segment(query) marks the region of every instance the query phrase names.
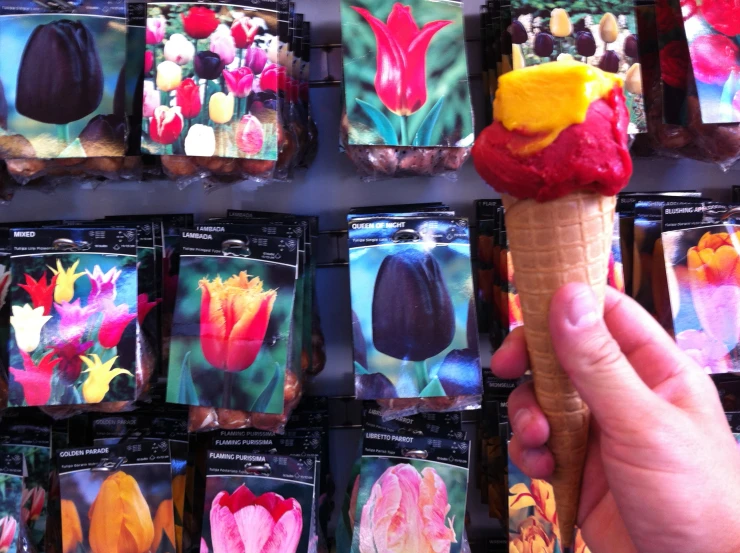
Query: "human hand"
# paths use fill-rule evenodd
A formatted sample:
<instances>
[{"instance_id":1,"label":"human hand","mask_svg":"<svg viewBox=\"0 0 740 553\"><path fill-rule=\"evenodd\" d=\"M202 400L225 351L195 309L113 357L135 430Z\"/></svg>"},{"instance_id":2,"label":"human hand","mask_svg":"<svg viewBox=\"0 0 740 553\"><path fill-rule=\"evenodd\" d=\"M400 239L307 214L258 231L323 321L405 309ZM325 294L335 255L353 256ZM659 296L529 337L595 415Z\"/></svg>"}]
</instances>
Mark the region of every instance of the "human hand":
<instances>
[{"instance_id":1,"label":"human hand","mask_svg":"<svg viewBox=\"0 0 740 553\"><path fill-rule=\"evenodd\" d=\"M592 553L622 553L637 551L647 553L740 553L740 451L731 433L715 387L708 375L674 343L657 322L632 299L608 287L602 319L592 290L584 284L570 284L560 289L551 300L550 327L555 354L592 413L588 453L584 473L578 520L585 541ZM545 479L552 475L554 459L546 445L550 427L536 401L532 382L519 386L509 397L508 406L513 433L508 452L515 464L530 478ZM522 377L529 365L523 328L512 332L490 361L495 375L509 379Z\"/></svg>"}]
</instances>

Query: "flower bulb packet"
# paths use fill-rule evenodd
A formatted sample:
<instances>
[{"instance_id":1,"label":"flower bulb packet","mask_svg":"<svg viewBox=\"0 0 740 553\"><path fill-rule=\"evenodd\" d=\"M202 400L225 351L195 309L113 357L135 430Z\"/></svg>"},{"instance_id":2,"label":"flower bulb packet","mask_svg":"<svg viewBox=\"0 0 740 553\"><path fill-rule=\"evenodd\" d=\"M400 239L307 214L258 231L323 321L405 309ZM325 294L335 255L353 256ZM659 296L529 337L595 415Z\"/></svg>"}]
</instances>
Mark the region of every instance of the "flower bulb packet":
<instances>
[{"instance_id":1,"label":"flower bulb packet","mask_svg":"<svg viewBox=\"0 0 740 553\"><path fill-rule=\"evenodd\" d=\"M574 59L622 77L627 105L630 114L629 135L647 132L646 117L638 52L638 36L633 2L625 0L611 3L606 6L596 2L588 2L580 9L565 10L556 2L544 2L539 13L533 13L530 5L523 0L511 0L512 22L508 27L507 40L511 40L512 56L512 66L514 70L558 59Z\"/></svg>"},{"instance_id":2,"label":"flower bulb packet","mask_svg":"<svg viewBox=\"0 0 740 553\"><path fill-rule=\"evenodd\" d=\"M95 553L125 552L134 550L161 553L176 553L170 453L168 440L150 441L128 441L118 446L90 446L82 448L62 449L57 456L61 497L61 522L63 551L76 551Z\"/></svg>"},{"instance_id":3,"label":"flower bulb packet","mask_svg":"<svg viewBox=\"0 0 740 553\"><path fill-rule=\"evenodd\" d=\"M344 82L344 101L347 113L349 145L405 147L466 147L472 145L474 131L467 69L462 2L432 3L420 0L408 0L398 3L378 3L371 0L342 0L341 5Z\"/></svg>"},{"instance_id":4,"label":"flower bulb packet","mask_svg":"<svg viewBox=\"0 0 740 553\"><path fill-rule=\"evenodd\" d=\"M301 459L279 455L216 451L207 451L207 473L201 543L201 551L206 549L214 553L229 553L247 548L251 543L279 543L279 552L284 553L315 553L317 542L315 531L315 490L316 466L311 458ZM263 523L249 527L236 523L248 513L253 513Z\"/></svg>"},{"instance_id":5,"label":"flower bulb packet","mask_svg":"<svg viewBox=\"0 0 740 553\"><path fill-rule=\"evenodd\" d=\"M24 519L29 514L23 512L23 504L27 497L27 492L24 487L24 478L26 467L24 455L0 445L0 496L0 549L9 553L16 553L21 551L20 536Z\"/></svg>"},{"instance_id":6,"label":"flower bulb packet","mask_svg":"<svg viewBox=\"0 0 740 553\"><path fill-rule=\"evenodd\" d=\"M51 419L43 416L35 416L30 413L21 413L17 410L11 410L4 413L0 428L0 441L2 441L2 453L9 455L20 455L25 459L26 471L23 483L23 491L21 501L21 519L28 527L29 538L39 552L45 551L45 536L48 510L47 499L50 489L51 455Z\"/></svg>"},{"instance_id":7,"label":"flower bulb packet","mask_svg":"<svg viewBox=\"0 0 740 553\"><path fill-rule=\"evenodd\" d=\"M0 63L0 78L8 100L7 127L0 138L0 159L34 159L123 157L126 149L125 90L126 30L124 1L101 2L97 0L83 0L67 5L71 9L59 10L31 1L17 0L0 5L0 43L3 53Z\"/></svg>"},{"instance_id":8,"label":"flower bulb packet","mask_svg":"<svg viewBox=\"0 0 740 553\"><path fill-rule=\"evenodd\" d=\"M730 224L718 224L662 232L662 242L673 327L677 344L686 352L709 374L739 372L738 347L740 340L740 328L736 314L740 297L740 285L726 263L738 256L739 248L740 227Z\"/></svg>"},{"instance_id":9,"label":"flower bulb packet","mask_svg":"<svg viewBox=\"0 0 740 553\"><path fill-rule=\"evenodd\" d=\"M97 405L101 403L133 401L136 397L137 351L137 297L138 289L137 266L137 230L133 228L77 228L21 228L11 230L11 270L16 276L11 285L11 333L9 341L10 369L9 406Z\"/></svg>"},{"instance_id":10,"label":"flower bulb packet","mask_svg":"<svg viewBox=\"0 0 740 553\"><path fill-rule=\"evenodd\" d=\"M544 480L532 479L522 473L509 457L508 462L508 533L510 550L522 550L535 540L546 550L562 550L557 520L557 508L552 485ZM574 551L581 553L588 553L589 550L583 539L580 529L576 529L575 544Z\"/></svg>"},{"instance_id":11,"label":"flower bulb packet","mask_svg":"<svg viewBox=\"0 0 740 553\"><path fill-rule=\"evenodd\" d=\"M396 544L399 552L411 546L420 551L438 549L454 553L460 553L462 549L467 492L470 445L468 441L456 441L436 438L404 436L366 431L363 438L363 450L359 476L351 502L355 509L351 516L354 528L351 553L366 551L368 547L379 549L385 544ZM388 496L401 498L396 502L382 501ZM382 522L390 519L400 522L390 526Z\"/></svg>"},{"instance_id":12,"label":"flower bulb packet","mask_svg":"<svg viewBox=\"0 0 740 553\"><path fill-rule=\"evenodd\" d=\"M273 0L237 1L227 5L217 2L147 2L146 41L142 120L142 151L149 154L193 157L195 163L208 173L223 173L226 160L213 158L272 161L278 159L278 86L277 43L272 40L277 34L277 2Z\"/></svg>"},{"instance_id":13,"label":"flower bulb packet","mask_svg":"<svg viewBox=\"0 0 740 553\"><path fill-rule=\"evenodd\" d=\"M467 405L479 404L482 391L477 329L475 314L468 222L465 218L429 217L383 217L353 218L349 220L349 257L356 398L361 399L389 400L380 404L386 417L391 410L397 417L421 411L439 411L458 410Z\"/></svg>"},{"instance_id":14,"label":"flower bulb packet","mask_svg":"<svg viewBox=\"0 0 740 553\"><path fill-rule=\"evenodd\" d=\"M277 415L284 414L284 387L287 380L300 382L300 350L296 351L295 342L301 336L291 334L295 304L295 288L298 275L298 242L293 238L262 237L237 234L182 231L180 241L180 266L178 292L171 337L167 400L174 403ZM231 314L228 320L222 319L227 312Z\"/></svg>"},{"instance_id":15,"label":"flower bulb packet","mask_svg":"<svg viewBox=\"0 0 740 553\"><path fill-rule=\"evenodd\" d=\"M495 269L494 254L499 225L498 226L497 210L501 204L501 200L476 200L476 209L477 231L476 237L478 262L476 280L476 294L477 298L479 331L495 337L498 333L498 318L494 316L495 312L493 298L494 286L497 276Z\"/></svg>"}]
</instances>

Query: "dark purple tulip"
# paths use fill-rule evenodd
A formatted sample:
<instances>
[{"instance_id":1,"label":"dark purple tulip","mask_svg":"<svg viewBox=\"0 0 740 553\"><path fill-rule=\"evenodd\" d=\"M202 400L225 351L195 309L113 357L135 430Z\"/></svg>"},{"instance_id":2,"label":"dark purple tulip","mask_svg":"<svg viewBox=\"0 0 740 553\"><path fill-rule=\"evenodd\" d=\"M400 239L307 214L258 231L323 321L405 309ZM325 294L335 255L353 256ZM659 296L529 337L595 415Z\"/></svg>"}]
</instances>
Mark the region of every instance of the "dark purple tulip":
<instances>
[{"instance_id":1,"label":"dark purple tulip","mask_svg":"<svg viewBox=\"0 0 740 553\"><path fill-rule=\"evenodd\" d=\"M83 23L64 19L36 27L25 46L18 73L16 100L16 109L20 114L37 121L49 124L65 124L85 118L99 107L103 96L103 72L93 35Z\"/></svg>"},{"instance_id":2,"label":"dark purple tulip","mask_svg":"<svg viewBox=\"0 0 740 553\"><path fill-rule=\"evenodd\" d=\"M473 395L480 392L480 360L477 348L475 349L453 350L444 359L438 370L437 376L445 392L449 396L456 396Z\"/></svg>"},{"instance_id":3,"label":"dark purple tulip","mask_svg":"<svg viewBox=\"0 0 740 553\"><path fill-rule=\"evenodd\" d=\"M392 399L397 397L397 393L394 385L386 376L381 373L372 373L374 374L355 375L355 394L357 398L366 399Z\"/></svg>"},{"instance_id":4,"label":"dark purple tulip","mask_svg":"<svg viewBox=\"0 0 740 553\"><path fill-rule=\"evenodd\" d=\"M213 80L218 79L221 75L225 65L218 54L210 51L203 51L197 53L194 59L194 69L197 76L209 80Z\"/></svg>"},{"instance_id":5,"label":"dark purple tulip","mask_svg":"<svg viewBox=\"0 0 740 553\"><path fill-rule=\"evenodd\" d=\"M79 136L79 140L88 157L96 157L123 156L125 152L125 117L111 114L109 115L98 115L90 120Z\"/></svg>"},{"instance_id":6,"label":"dark purple tulip","mask_svg":"<svg viewBox=\"0 0 740 553\"><path fill-rule=\"evenodd\" d=\"M0 128L7 130L8 107L5 95L3 85L1 80L0 83Z\"/></svg>"},{"instance_id":7,"label":"dark purple tulip","mask_svg":"<svg viewBox=\"0 0 740 553\"><path fill-rule=\"evenodd\" d=\"M624 46L624 54L628 57L633 58L633 59L638 57L638 41L635 35L631 34L625 39Z\"/></svg>"},{"instance_id":8,"label":"dark purple tulip","mask_svg":"<svg viewBox=\"0 0 740 553\"><path fill-rule=\"evenodd\" d=\"M553 36L545 32L541 32L536 35L534 43L534 50L536 55L540 57L549 57L553 53L554 45L554 41Z\"/></svg>"},{"instance_id":9,"label":"dark purple tulip","mask_svg":"<svg viewBox=\"0 0 740 553\"><path fill-rule=\"evenodd\" d=\"M261 48L251 47L246 50L244 61L244 65L250 68L255 75L260 74L266 65L267 59L267 55Z\"/></svg>"},{"instance_id":10,"label":"dark purple tulip","mask_svg":"<svg viewBox=\"0 0 740 553\"><path fill-rule=\"evenodd\" d=\"M604 71L613 73L617 73L619 69L619 63L620 61L618 55L614 51L610 50L606 50L604 54L599 63L599 68Z\"/></svg>"},{"instance_id":11,"label":"dark purple tulip","mask_svg":"<svg viewBox=\"0 0 740 553\"><path fill-rule=\"evenodd\" d=\"M587 31L579 31L576 35L576 49L579 55L587 57L590 57L594 55L596 51L596 45L595 40L591 32L586 30Z\"/></svg>"},{"instance_id":12,"label":"dark purple tulip","mask_svg":"<svg viewBox=\"0 0 740 553\"><path fill-rule=\"evenodd\" d=\"M528 38L527 32L523 24L520 21L516 20L511 23L508 29L509 35L510 33L512 43L517 44L523 44L527 42Z\"/></svg>"}]
</instances>

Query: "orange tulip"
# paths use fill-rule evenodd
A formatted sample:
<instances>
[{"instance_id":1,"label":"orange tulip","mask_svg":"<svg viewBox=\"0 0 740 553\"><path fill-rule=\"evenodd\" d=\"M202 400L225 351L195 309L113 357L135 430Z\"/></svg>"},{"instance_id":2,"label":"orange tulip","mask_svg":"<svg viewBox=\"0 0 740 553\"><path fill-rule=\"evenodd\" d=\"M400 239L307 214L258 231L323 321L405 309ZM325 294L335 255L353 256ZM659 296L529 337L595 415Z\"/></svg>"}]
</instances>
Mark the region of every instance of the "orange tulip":
<instances>
[{"instance_id":1,"label":"orange tulip","mask_svg":"<svg viewBox=\"0 0 740 553\"><path fill-rule=\"evenodd\" d=\"M201 346L205 359L215 368L231 372L243 371L252 365L258 354L262 345L277 294L276 290L263 291L263 283L259 277L250 277L243 270L239 275L235 275L224 282L218 277L212 281L204 279L199 282L202 293L201 310Z\"/></svg>"},{"instance_id":2,"label":"orange tulip","mask_svg":"<svg viewBox=\"0 0 740 553\"><path fill-rule=\"evenodd\" d=\"M143 553L148 552L154 538L154 527L149 507L135 479L121 470L108 477L103 483L89 511L90 526L89 535L90 547L93 553Z\"/></svg>"},{"instance_id":3,"label":"orange tulip","mask_svg":"<svg viewBox=\"0 0 740 553\"><path fill-rule=\"evenodd\" d=\"M509 549L510 553L553 553L556 540L548 534L535 517L530 516L521 523L516 533L510 533Z\"/></svg>"},{"instance_id":4,"label":"orange tulip","mask_svg":"<svg viewBox=\"0 0 740 553\"><path fill-rule=\"evenodd\" d=\"M509 509L519 509L534 506L538 515L547 522L557 526L557 513L552 485L543 480L533 479L529 488L523 483L516 484L510 488L509 505Z\"/></svg>"},{"instance_id":5,"label":"orange tulip","mask_svg":"<svg viewBox=\"0 0 740 553\"><path fill-rule=\"evenodd\" d=\"M690 248L687 253L687 263L689 275L689 281L694 307L703 329L714 338L725 343L731 349L737 345L740 334L740 268L738 252L740 248L740 231L730 234L722 232L714 234L708 232L702 236L697 246Z\"/></svg>"},{"instance_id":6,"label":"orange tulip","mask_svg":"<svg viewBox=\"0 0 740 553\"><path fill-rule=\"evenodd\" d=\"M61 499L61 506L62 538L63 553L70 553L76 549L83 539L80 518L75 505L71 500Z\"/></svg>"},{"instance_id":7,"label":"orange tulip","mask_svg":"<svg viewBox=\"0 0 740 553\"><path fill-rule=\"evenodd\" d=\"M158 507L154 519L154 537L150 549L151 552L157 552L163 538L164 533L174 547L175 543L175 538L174 515L173 502L170 498L162 501Z\"/></svg>"}]
</instances>

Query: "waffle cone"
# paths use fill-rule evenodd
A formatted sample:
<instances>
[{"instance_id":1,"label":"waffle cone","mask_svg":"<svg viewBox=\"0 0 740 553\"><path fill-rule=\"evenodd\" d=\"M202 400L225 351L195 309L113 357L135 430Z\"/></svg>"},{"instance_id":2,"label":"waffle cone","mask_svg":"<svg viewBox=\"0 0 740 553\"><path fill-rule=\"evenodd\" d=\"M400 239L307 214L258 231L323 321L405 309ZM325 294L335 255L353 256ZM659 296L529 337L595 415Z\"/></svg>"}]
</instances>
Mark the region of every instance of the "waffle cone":
<instances>
[{"instance_id":1,"label":"waffle cone","mask_svg":"<svg viewBox=\"0 0 740 553\"><path fill-rule=\"evenodd\" d=\"M549 444L555 459L555 471L552 478L561 538L561 548L573 547L583 469L586 455L589 426L589 411L558 362L553 350L548 321L550 303L554 292L567 283L581 282L590 284L603 308L612 238L616 198L580 191L552 201L539 203L533 200L520 200L503 194L508 239L513 262L516 287L521 301L525 332L537 399L549 422L551 430Z\"/></svg>"}]
</instances>

